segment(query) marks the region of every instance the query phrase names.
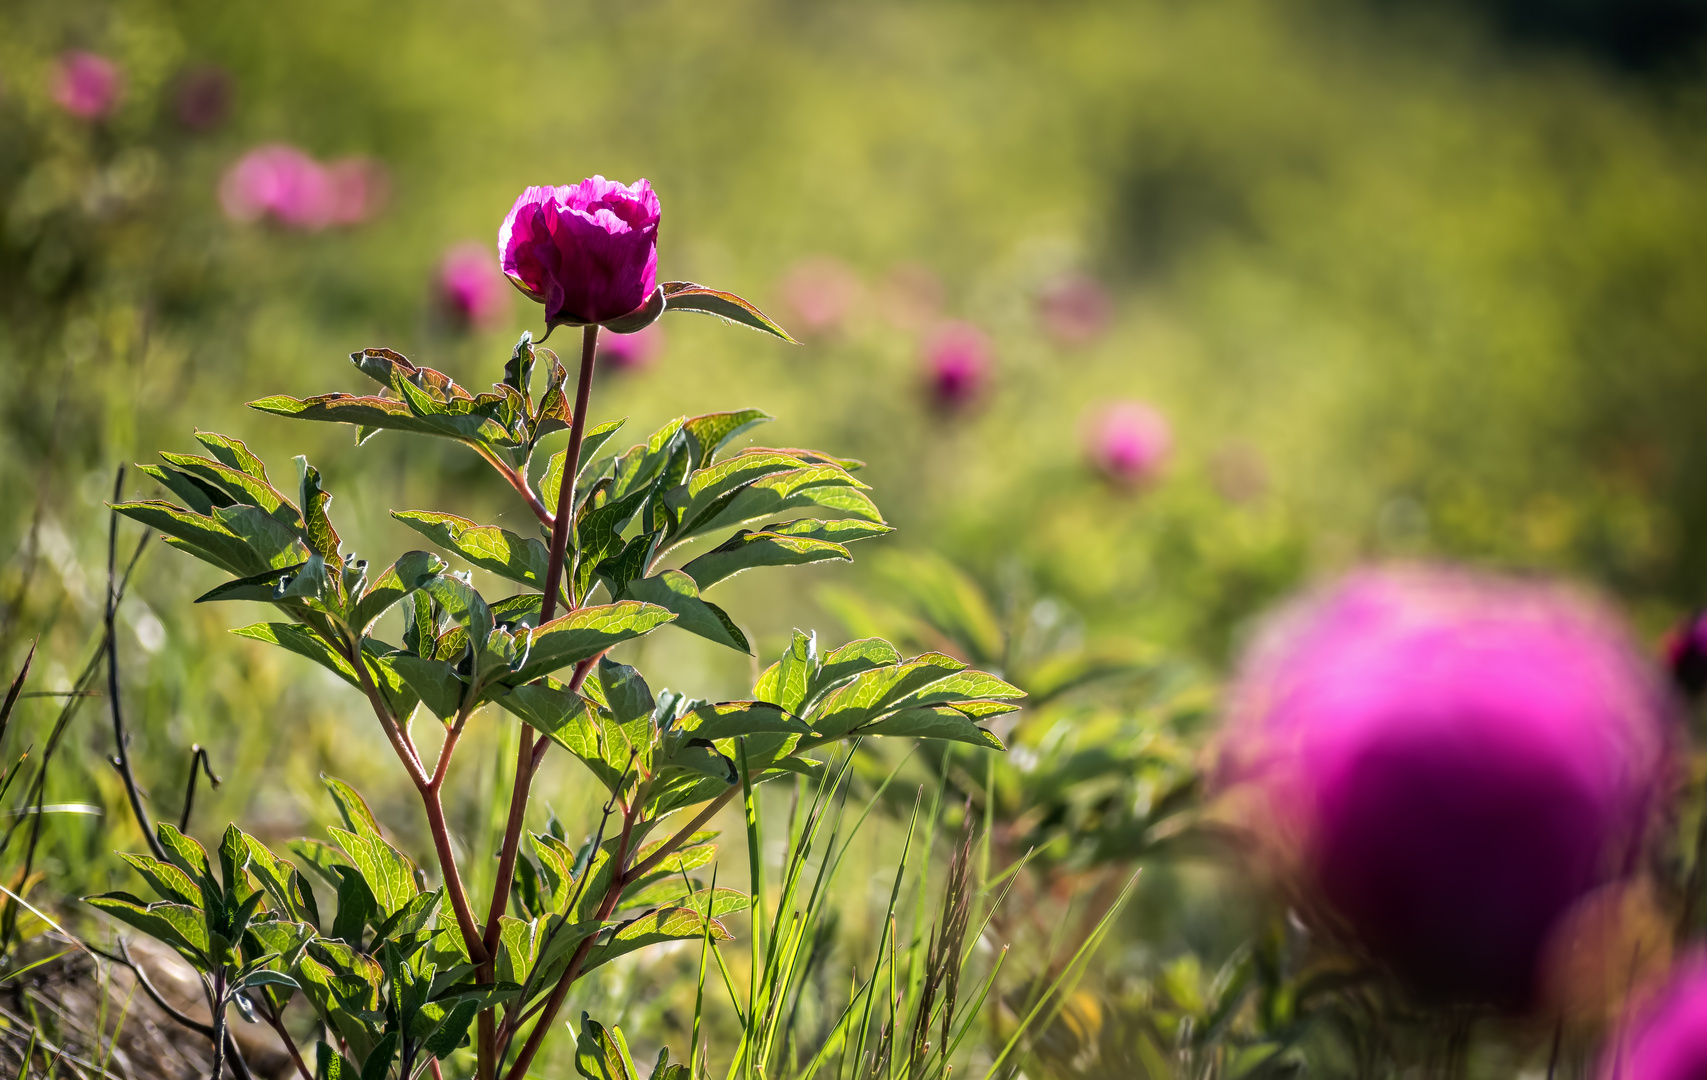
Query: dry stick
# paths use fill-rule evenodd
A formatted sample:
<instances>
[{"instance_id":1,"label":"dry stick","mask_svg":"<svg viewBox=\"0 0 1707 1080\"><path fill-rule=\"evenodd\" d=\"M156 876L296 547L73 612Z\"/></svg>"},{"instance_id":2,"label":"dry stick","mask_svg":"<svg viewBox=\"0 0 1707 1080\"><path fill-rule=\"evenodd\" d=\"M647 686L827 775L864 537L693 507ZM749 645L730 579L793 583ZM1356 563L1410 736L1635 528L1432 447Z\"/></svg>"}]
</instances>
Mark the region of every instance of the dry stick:
<instances>
[{"instance_id":1,"label":"dry stick","mask_svg":"<svg viewBox=\"0 0 1707 1080\"><path fill-rule=\"evenodd\" d=\"M120 675L117 652L116 613L128 582L150 534L145 533L121 580L116 573L116 547L118 515L114 510L110 519L105 624L108 688L116 746L113 762L122 778L133 813L151 851L161 862L169 860L144 806L128 757L128 738L123 721L120 698ZM209 1038L216 1041L215 1051L216 1061L222 1058L228 1061L239 1080L252 1080L252 1074L230 1034L215 1017L216 1023L208 1033ZM121 464L115 480L113 500L117 503L121 498L125 470Z\"/></svg>"},{"instance_id":2,"label":"dry stick","mask_svg":"<svg viewBox=\"0 0 1707 1080\"><path fill-rule=\"evenodd\" d=\"M553 524L539 625L544 627L555 615L573 523L573 509L599 329L597 324L584 327L579 381L556 511ZM518 741L512 796L482 945L489 957L496 954L501 932L501 917L507 908L538 748L524 723ZM497 1032L493 1010L484 1010L478 1015L478 1080L493 1080L496 1069ZM492 982L495 974L490 958L479 970L479 982ZM578 602L571 582L568 599L571 610ZM576 675L584 679L584 673L578 666Z\"/></svg>"},{"instance_id":3,"label":"dry stick","mask_svg":"<svg viewBox=\"0 0 1707 1080\"><path fill-rule=\"evenodd\" d=\"M211 785L216 788L222 783L221 779L212 772L209 755L206 749L198 744L192 744L192 757L184 804L179 826L179 832L187 832L192 812L197 783L198 767L205 773Z\"/></svg>"}]
</instances>

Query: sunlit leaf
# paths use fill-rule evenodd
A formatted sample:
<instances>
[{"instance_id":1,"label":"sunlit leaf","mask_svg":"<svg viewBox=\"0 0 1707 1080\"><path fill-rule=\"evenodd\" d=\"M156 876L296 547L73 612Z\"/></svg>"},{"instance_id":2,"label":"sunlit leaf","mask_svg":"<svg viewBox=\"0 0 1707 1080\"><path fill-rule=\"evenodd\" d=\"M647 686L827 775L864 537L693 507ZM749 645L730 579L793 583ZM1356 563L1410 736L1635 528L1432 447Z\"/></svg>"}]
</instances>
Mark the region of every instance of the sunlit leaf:
<instances>
[{"instance_id":1,"label":"sunlit leaf","mask_svg":"<svg viewBox=\"0 0 1707 1080\"><path fill-rule=\"evenodd\" d=\"M626 598L654 604L678 615L675 625L682 629L744 653L751 653L751 648L744 634L721 608L701 599L693 579L683 571L669 570L653 577L631 581L623 592Z\"/></svg>"},{"instance_id":2,"label":"sunlit leaf","mask_svg":"<svg viewBox=\"0 0 1707 1080\"><path fill-rule=\"evenodd\" d=\"M475 566L511 580L543 590L547 570L548 552L545 544L538 539L523 537L496 526L483 526L457 515L425 511L393 511L392 516L442 547L455 552Z\"/></svg>"},{"instance_id":3,"label":"sunlit leaf","mask_svg":"<svg viewBox=\"0 0 1707 1080\"><path fill-rule=\"evenodd\" d=\"M662 285L668 311L687 311L713 315L729 322L766 332L790 343L799 344L788 333L756 307L735 294L716 290L690 282L667 282Z\"/></svg>"}]
</instances>

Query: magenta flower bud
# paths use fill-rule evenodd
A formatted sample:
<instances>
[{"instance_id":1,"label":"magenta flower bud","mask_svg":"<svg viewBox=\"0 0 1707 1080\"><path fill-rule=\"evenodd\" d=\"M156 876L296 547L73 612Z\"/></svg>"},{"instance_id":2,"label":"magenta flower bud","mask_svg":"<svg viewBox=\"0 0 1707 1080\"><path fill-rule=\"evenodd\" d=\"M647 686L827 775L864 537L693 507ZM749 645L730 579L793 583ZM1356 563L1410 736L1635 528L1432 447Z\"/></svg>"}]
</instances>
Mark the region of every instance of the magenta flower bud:
<instances>
[{"instance_id":1,"label":"magenta flower bud","mask_svg":"<svg viewBox=\"0 0 1707 1080\"><path fill-rule=\"evenodd\" d=\"M1092 463L1110 480L1125 487L1136 487L1154 479L1168 456L1172 443L1171 429L1165 417L1153 407L1137 400L1110 404L1100 410L1093 420L1087 449Z\"/></svg>"},{"instance_id":2,"label":"magenta flower bud","mask_svg":"<svg viewBox=\"0 0 1707 1080\"><path fill-rule=\"evenodd\" d=\"M510 293L503 275L499 270L489 249L478 243L467 243L455 247L448 251L440 263L437 274L437 287L440 303L460 324L489 327L501 321L508 308Z\"/></svg>"},{"instance_id":3,"label":"magenta flower bud","mask_svg":"<svg viewBox=\"0 0 1707 1080\"><path fill-rule=\"evenodd\" d=\"M1707 611L1701 611L1687 618L1670 632L1665 643L1665 659L1674 684L1689 698L1698 698L1707 687Z\"/></svg>"},{"instance_id":4,"label":"magenta flower bud","mask_svg":"<svg viewBox=\"0 0 1707 1080\"><path fill-rule=\"evenodd\" d=\"M1677 965L1666 984L1645 1001L1631 1009L1624 1024L1610 1035L1599 1073L1601 1080L1694 1080L1707 1074L1707 960L1698 952Z\"/></svg>"},{"instance_id":5,"label":"magenta flower bud","mask_svg":"<svg viewBox=\"0 0 1707 1080\"><path fill-rule=\"evenodd\" d=\"M929 338L924 351L927 385L934 404L941 408L956 409L968 406L982 393L988 380L993 350L990 340L981 330L967 322L951 321L941 325Z\"/></svg>"},{"instance_id":6,"label":"magenta flower bud","mask_svg":"<svg viewBox=\"0 0 1707 1080\"><path fill-rule=\"evenodd\" d=\"M808 334L819 335L831 332L840 327L857 299L862 287L858 274L839 260L825 256L802 259L791 268L781 284L784 299L795 315L795 320Z\"/></svg>"},{"instance_id":7,"label":"magenta flower bud","mask_svg":"<svg viewBox=\"0 0 1707 1080\"><path fill-rule=\"evenodd\" d=\"M175 96L175 109L179 122L187 129L198 132L208 132L221 125L229 113L232 90L231 76L226 70L215 65L203 65L186 72L179 82Z\"/></svg>"},{"instance_id":8,"label":"magenta flower bud","mask_svg":"<svg viewBox=\"0 0 1707 1080\"><path fill-rule=\"evenodd\" d=\"M597 347L597 359L601 366L620 371L635 372L649 366L663 343L663 330L656 322L634 333L623 334L608 332L601 335Z\"/></svg>"},{"instance_id":9,"label":"magenta flower bud","mask_svg":"<svg viewBox=\"0 0 1707 1080\"><path fill-rule=\"evenodd\" d=\"M1307 908L1350 936L1424 1000L1484 1002L1519 1008L1533 1000L1549 935L1578 900L1630 871L1670 774L1669 742L1676 725L1665 686L1621 625L1599 608L1563 588L1443 569L1408 568L1359 572L1282 614L1247 654L1232 691L1220 780L1234 806L1242 805L1270 854L1295 876Z\"/></svg>"},{"instance_id":10,"label":"magenta flower bud","mask_svg":"<svg viewBox=\"0 0 1707 1080\"><path fill-rule=\"evenodd\" d=\"M1113 316L1113 303L1105 288L1095 279L1083 274L1070 274L1058 280L1045 289L1039 298L1039 310L1046 332L1061 345L1084 346L1106 333Z\"/></svg>"},{"instance_id":11,"label":"magenta flower bud","mask_svg":"<svg viewBox=\"0 0 1707 1080\"><path fill-rule=\"evenodd\" d=\"M331 222L333 213L333 189L326 170L305 153L291 146L275 144L257 148L240 158L227 172L221 182L220 197L224 210L234 221L245 222L268 218L290 228L310 230L323 228Z\"/></svg>"},{"instance_id":12,"label":"magenta flower bud","mask_svg":"<svg viewBox=\"0 0 1707 1080\"><path fill-rule=\"evenodd\" d=\"M100 119L110 114L119 102L122 92L122 79L116 64L104 57L87 51L73 50L62 54L59 58L53 81L52 97L65 111L81 119L89 120Z\"/></svg>"},{"instance_id":13,"label":"magenta flower bud","mask_svg":"<svg viewBox=\"0 0 1707 1080\"><path fill-rule=\"evenodd\" d=\"M656 291L656 246L661 206L649 183L643 179L628 187L596 175L574 186L528 187L516 201L499 230L498 249L502 270L523 293L546 306L546 325L605 323L637 311Z\"/></svg>"}]
</instances>

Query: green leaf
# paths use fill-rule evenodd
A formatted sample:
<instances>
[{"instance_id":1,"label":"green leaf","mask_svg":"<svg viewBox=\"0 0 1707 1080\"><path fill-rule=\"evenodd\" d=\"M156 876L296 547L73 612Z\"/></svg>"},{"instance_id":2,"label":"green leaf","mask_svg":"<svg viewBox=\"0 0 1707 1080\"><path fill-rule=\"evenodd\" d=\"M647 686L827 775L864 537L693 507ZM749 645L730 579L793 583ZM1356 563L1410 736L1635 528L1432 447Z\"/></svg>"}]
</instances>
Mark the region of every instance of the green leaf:
<instances>
[{"instance_id":1,"label":"green leaf","mask_svg":"<svg viewBox=\"0 0 1707 1080\"><path fill-rule=\"evenodd\" d=\"M1007 700L1024 698L1025 692L988 673L974 670L964 670L951 675L903 699L899 704L905 707L921 707L982 699Z\"/></svg>"},{"instance_id":2,"label":"green leaf","mask_svg":"<svg viewBox=\"0 0 1707 1080\"><path fill-rule=\"evenodd\" d=\"M598 425L584 433L580 454L581 466L578 472L577 484L579 490L584 491L594 470L598 451L626 423L625 418ZM539 484L542 501L552 513L556 513L567 452L566 448L550 457L546 471Z\"/></svg>"},{"instance_id":3,"label":"green leaf","mask_svg":"<svg viewBox=\"0 0 1707 1080\"><path fill-rule=\"evenodd\" d=\"M433 598L450 618L468 632L473 648L477 652L484 648L495 624L491 611L481 595L466 581L457 575L441 574L421 582L419 588Z\"/></svg>"},{"instance_id":4,"label":"green leaf","mask_svg":"<svg viewBox=\"0 0 1707 1080\"><path fill-rule=\"evenodd\" d=\"M193 436L206 447L211 454L226 466L239 470L264 483L267 479L264 463L240 440L212 432L205 432L197 429Z\"/></svg>"},{"instance_id":5,"label":"green leaf","mask_svg":"<svg viewBox=\"0 0 1707 1080\"><path fill-rule=\"evenodd\" d=\"M666 311L687 311L712 315L729 322L766 332L794 344L799 343L755 306L735 294L716 290L690 282L666 282L662 286L665 295Z\"/></svg>"},{"instance_id":6,"label":"green leaf","mask_svg":"<svg viewBox=\"0 0 1707 1080\"><path fill-rule=\"evenodd\" d=\"M599 699L620 724L627 725L636 721L651 718L657 707L653 694L638 670L628 665L617 663L605 657L601 657L593 674Z\"/></svg>"},{"instance_id":7,"label":"green leaf","mask_svg":"<svg viewBox=\"0 0 1707 1080\"><path fill-rule=\"evenodd\" d=\"M203 902L201 888L187 873L170 863L160 861L146 855L119 853L119 857L133 867L163 899L190 906L200 906Z\"/></svg>"},{"instance_id":8,"label":"green leaf","mask_svg":"<svg viewBox=\"0 0 1707 1080\"><path fill-rule=\"evenodd\" d=\"M536 539L526 538L496 526L481 526L470 520L451 514L422 511L392 512L392 516L447 550L454 551L474 566L537 589L544 589L549 553L545 544Z\"/></svg>"},{"instance_id":9,"label":"green leaf","mask_svg":"<svg viewBox=\"0 0 1707 1080\"><path fill-rule=\"evenodd\" d=\"M857 519L834 519L803 518L791 521L765 525L756 531L799 539L807 539L833 543L844 546L855 541L894 532L893 527L882 522Z\"/></svg>"},{"instance_id":10,"label":"green leaf","mask_svg":"<svg viewBox=\"0 0 1707 1080\"><path fill-rule=\"evenodd\" d=\"M835 465L811 465L763 477L738 490L732 498L689 528L685 526L679 535L686 536L742 524L763 517L771 517L791 509L811 508L829 511L844 517L862 518L872 522L881 522L882 518L875 505L855 484L852 475Z\"/></svg>"},{"instance_id":11,"label":"green leaf","mask_svg":"<svg viewBox=\"0 0 1707 1080\"><path fill-rule=\"evenodd\" d=\"M367 885L382 916L387 918L406 907L419 893L414 876L414 865L408 858L378 835L362 836L347 830L331 827L328 832L353 863Z\"/></svg>"},{"instance_id":12,"label":"green leaf","mask_svg":"<svg viewBox=\"0 0 1707 1080\"><path fill-rule=\"evenodd\" d=\"M365 927L374 920L379 908L372 889L360 871L350 866L338 866L340 880L337 897L337 912L334 918L331 937L340 939L353 948L361 949Z\"/></svg>"},{"instance_id":13,"label":"green leaf","mask_svg":"<svg viewBox=\"0 0 1707 1080\"><path fill-rule=\"evenodd\" d=\"M588 502L576 526L575 579L575 596L584 598L591 586L594 573L599 564L625 546L620 533L643 507L651 491L643 487L597 507Z\"/></svg>"},{"instance_id":14,"label":"green leaf","mask_svg":"<svg viewBox=\"0 0 1707 1080\"><path fill-rule=\"evenodd\" d=\"M669 941L702 939L709 928L712 939L729 941L734 936L715 918L707 918L696 911L682 907L665 907L650 912L620 926L608 941L590 950L582 972L590 972L605 963L639 949Z\"/></svg>"},{"instance_id":15,"label":"green leaf","mask_svg":"<svg viewBox=\"0 0 1707 1080\"><path fill-rule=\"evenodd\" d=\"M196 599L195 603L222 601L245 600L265 602L283 602L284 580L299 572L305 563L267 571L263 573L230 581L211 590Z\"/></svg>"},{"instance_id":16,"label":"green leaf","mask_svg":"<svg viewBox=\"0 0 1707 1080\"><path fill-rule=\"evenodd\" d=\"M341 866L354 869L346 858L329 844L308 838L300 838L286 842L287 849L300 858L317 874L336 890L340 885L343 879L336 869Z\"/></svg>"},{"instance_id":17,"label":"green leaf","mask_svg":"<svg viewBox=\"0 0 1707 1080\"><path fill-rule=\"evenodd\" d=\"M640 1080L625 1040L619 1028L606 1029L583 1012L582 1029L577 1040L576 1071L589 1080Z\"/></svg>"},{"instance_id":18,"label":"green leaf","mask_svg":"<svg viewBox=\"0 0 1707 1080\"><path fill-rule=\"evenodd\" d=\"M592 704L553 679L542 679L520 686L503 689L495 699L497 703L579 757L596 744L598 719Z\"/></svg>"},{"instance_id":19,"label":"green leaf","mask_svg":"<svg viewBox=\"0 0 1707 1080\"><path fill-rule=\"evenodd\" d=\"M745 409L736 411L715 413L694 417L684 422L683 427L692 442L694 467L704 467L713 464L718 451L739 435L759 424L775 419L760 409Z\"/></svg>"},{"instance_id":20,"label":"green leaf","mask_svg":"<svg viewBox=\"0 0 1707 1080\"><path fill-rule=\"evenodd\" d=\"M625 591L625 598L653 604L678 615L675 626L749 655L751 648L745 636L721 608L700 598L693 578L680 570L668 570L653 577L631 581Z\"/></svg>"},{"instance_id":21,"label":"green leaf","mask_svg":"<svg viewBox=\"0 0 1707 1080\"><path fill-rule=\"evenodd\" d=\"M867 671L900 663L901 657L895 647L883 639L874 637L854 640L832 651L826 656L811 680L798 712L810 705L828 690Z\"/></svg>"},{"instance_id":22,"label":"green leaf","mask_svg":"<svg viewBox=\"0 0 1707 1080\"><path fill-rule=\"evenodd\" d=\"M210 963L210 939L200 910L186 905L162 902L150 905L127 893L114 892L84 898L84 902L175 948L205 971Z\"/></svg>"},{"instance_id":23,"label":"green leaf","mask_svg":"<svg viewBox=\"0 0 1707 1080\"><path fill-rule=\"evenodd\" d=\"M773 451L747 451L692 473L681 488L670 493L670 504L677 509L682 535L690 535L699 531L732 502L736 493L763 478L810 468L806 463L792 456Z\"/></svg>"},{"instance_id":24,"label":"green leaf","mask_svg":"<svg viewBox=\"0 0 1707 1080\"><path fill-rule=\"evenodd\" d=\"M612 604L580 608L532 630L523 665L503 682L516 686L601 653L619 643L639 637L676 618L674 613L660 606L626 599Z\"/></svg>"},{"instance_id":25,"label":"green leaf","mask_svg":"<svg viewBox=\"0 0 1707 1080\"><path fill-rule=\"evenodd\" d=\"M477 1001L463 1000L455 1004L423 1043L423 1047L432 1057L442 1060L458 1048L467 1037L468 1030L481 1007Z\"/></svg>"},{"instance_id":26,"label":"green leaf","mask_svg":"<svg viewBox=\"0 0 1707 1080\"><path fill-rule=\"evenodd\" d=\"M361 683L353 666L316 632L303 625L287 623L260 623L230 631L235 635L274 644L311 659L337 674L347 682L359 688Z\"/></svg>"},{"instance_id":27,"label":"green leaf","mask_svg":"<svg viewBox=\"0 0 1707 1080\"><path fill-rule=\"evenodd\" d=\"M237 501L220 488L185 472L152 465L140 465L138 470L155 479L185 502L187 507L198 514L209 515L214 507L232 505Z\"/></svg>"},{"instance_id":28,"label":"green leaf","mask_svg":"<svg viewBox=\"0 0 1707 1080\"><path fill-rule=\"evenodd\" d=\"M254 505L286 527L301 532L304 522L298 507L266 481L232 465L202 457L162 452L160 457L180 471L214 487L234 503Z\"/></svg>"},{"instance_id":29,"label":"green leaf","mask_svg":"<svg viewBox=\"0 0 1707 1080\"><path fill-rule=\"evenodd\" d=\"M385 1033L373 1047L363 1064L359 1080L385 1080L396 1056L397 1044L401 1033L394 1030Z\"/></svg>"},{"instance_id":30,"label":"green leaf","mask_svg":"<svg viewBox=\"0 0 1707 1080\"><path fill-rule=\"evenodd\" d=\"M814 732L806 723L790 715L774 704L758 701L733 701L698 706L675 721L672 731L695 738L713 740L762 733L810 735Z\"/></svg>"},{"instance_id":31,"label":"green leaf","mask_svg":"<svg viewBox=\"0 0 1707 1080\"><path fill-rule=\"evenodd\" d=\"M316 1080L358 1080L359 1072L345 1058L326 1043L322 1042L316 1044Z\"/></svg>"},{"instance_id":32,"label":"green leaf","mask_svg":"<svg viewBox=\"0 0 1707 1080\"><path fill-rule=\"evenodd\" d=\"M810 722L820 736L813 743L840 738L893 710L907 696L966 668L958 661L941 653L927 653L899 664L866 671L825 695L817 707L810 712Z\"/></svg>"},{"instance_id":33,"label":"green leaf","mask_svg":"<svg viewBox=\"0 0 1707 1080\"><path fill-rule=\"evenodd\" d=\"M182 833L168 822L157 822L156 835L171 862L195 881L202 894L202 908L217 912L224 901L223 890L219 882L215 880L206 851L196 840Z\"/></svg>"},{"instance_id":34,"label":"green leaf","mask_svg":"<svg viewBox=\"0 0 1707 1080\"><path fill-rule=\"evenodd\" d=\"M319 914L313 894L307 882L291 863L279 857L253 836L244 833L250 852L249 868L280 912L292 919L314 925L319 924Z\"/></svg>"},{"instance_id":35,"label":"green leaf","mask_svg":"<svg viewBox=\"0 0 1707 1080\"><path fill-rule=\"evenodd\" d=\"M719 547L692 560L682 567L682 571L692 577L701 591L740 572L757 567L798 565L834 559L851 560L852 556L842 544L802 537L794 537L773 533L741 530Z\"/></svg>"},{"instance_id":36,"label":"green leaf","mask_svg":"<svg viewBox=\"0 0 1707 1080\"><path fill-rule=\"evenodd\" d=\"M754 686L754 698L778 705L790 713L801 713L808 698L808 686L820 671L815 633L808 635L795 628L790 646L781 659L766 670Z\"/></svg>"},{"instance_id":37,"label":"green leaf","mask_svg":"<svg viewBox=\"0 0 1707 1080\"><path fill-rule=\"evenodd\" d=\"M442 721L450 721L459 713L467 688L451 664L435 659L428 659L400 653L389 657L385 660L434 715Z\"/></svg>"},{"instance_id":38,"label":"green leaf","mask_svg":"<svg viewBox=\"0 0 1707 1080\"><path fill-rule=\"evenodd\" d=\"M349 620L350 627L359 634L365 635L383 614L417 588L426 579L442 573L446 566L445 561L435 554L423 551L410 551L402 555L367 588L355 605Z\"/></svg>"},{"instance_id":39,"label":"green leaf","mask_svg":"<svg viewBox=\"0 0 1707 1080\"><path fill-rule=\"evenodd\" d=\"M876 722L856 729L858 734L958 741L997 750L1005 750L1005 745L995 735L979 727L967 717L949 707L904 709Z\"/></svg>"},{"instance_id":40,"label":"green leaf","mask_svg":"<svg viewBox=\"0 0 1707 1080\"><path fill-rule=\"evenodd\" d=\"M278 567L251 547L247 541L213 517L196 514L167 502L154 500L112 504L112 509L166 535L176 541L174 545L239 577L260 574Z\"/></svg>"},{"instance_id":41,"label":"green leaf","mask_svg":"<svg viewBox=\"0 0 1707 1080\"><path fill-rule=\"evenodd\" d=\"M715 919L724 915L745 910L751 906L751 898L746 894L732 888L719 888L695 891L678 905L702 916L709 916Z\"/></svg>"},{"instance_id":42,"label":"green leaf","mask_svg":"<svg viewBox=\"0 0 1707 1080\"><path fill-rule=\"evenodd\" d=\"M535 935L536 923L505 915L500 917L500 940L497 958L497 977L500 981L520 984L526 981L537 957L539 942Z\"/></svg>"}]
</instances>

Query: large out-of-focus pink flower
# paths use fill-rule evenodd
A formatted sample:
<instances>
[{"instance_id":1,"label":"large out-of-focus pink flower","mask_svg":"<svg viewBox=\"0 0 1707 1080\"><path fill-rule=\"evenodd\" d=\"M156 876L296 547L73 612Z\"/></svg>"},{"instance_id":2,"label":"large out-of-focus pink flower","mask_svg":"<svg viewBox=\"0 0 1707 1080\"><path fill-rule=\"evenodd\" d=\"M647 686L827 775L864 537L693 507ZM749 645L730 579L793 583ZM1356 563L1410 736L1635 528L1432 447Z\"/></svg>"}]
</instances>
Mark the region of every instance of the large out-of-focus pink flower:
<instances>
[{"instance_id":1,"label":"large out-of-focus pink flower","mask_svg":"<svg viewBox=\"0 0 1707 1080\"><path fill-rule=\"evenodd\" d=\"M1609 1037L1599 1074L1601 1080L1694 1080L1707 1075L1707 959L1697 952L1678 964L1664 987L1633 1009L1623 1025Z\"/></svg>"},{"instance_id":2,"label":"large out-of-focus pink flower","mask_svg":"<svg viewBox=\"0 0 1707 1080\"><path fill-rule=\"evenodd\" d=\"M940 325L927 340L924 352L926 382L933 402L939 407L953 409L970 405L980 396L988 380L993 350L989 338L977 327L967 322L953 321Z\"/></svg>"},{"instance_id":3,"label":"large out-of-focus pink flower","mask_svg":"<svg viewBox=\"0 0 1707 1080\"><path fill-rule=\"evenodd\" d=\"M663 345L664 333L660 324L653 323L636 332L624 334L608 332L601 334L597 347L596 358L601 366L619 371L634 372L649 366Z\"/></svg>"},{"instance_id":4,"label":"large out-of-focus pink flower","mask_svg":"<svg viewBox=\"0 0 1707 1080\"><path fill-rule=\"evenodd\" d=\"M1563 588L1444 569L1414 567L1360 572L1283 612L1246 656L1231 695L1219 784L1284 866L1291 867L1312 903L1425 1000L1487 1001L1518 1008L1533 999L1547 937L1579 898L1629 872L1668 777L1672 702L1657 674L1613 616Z\"/></svg>"},{"instance_id":5,"label":"large out-of-focus pink flower","mask_svg":"<svg viewBox=\"0 0 1707 1080\"><path fill-rule=\"evenodd\" d=\"M801 328L808 334L818 335L833 331L843 323L859 295L862 287L858 275L841 260L826 256L805 258L793 265L782 281L782 294Z\"/></svg>"},{"instance_id":6,"label":"large out-of-focus pink flower","mask_svg":"<svg viewBox=\"0 0 1707 1080\"><path fill-rule=\"evenodd\" d=\"M294 146L272 144L256 148L239 159L225 174L220 187L221 204L231 219L245 222L268 218L290 229L311 230L358 224L375 214L385 201L389 186L383 166L369 158L352 157L325 166Z\"/></svg>"},{"instance_id":7,"label":"large out-of-focus pink flower","mask_svg":"<svg viewBox=\"0 0 1707 1080\"><path fill-rule=\"evenodd\" d=\"M437 274L437 287L441 304L462 324L489 327L501 320L507 309L510 296L509 288L490 251L483 243L465 243L457 246L448 251L440 262Z\"/></svg>"},{"instance_id":8,"label":"large out-of-focus pink flower","mask_svg":"<svg viewBox=\"0 0 1707 1080\"><path fill-rule=\"evenodd\" d=\"M1039 296L1038 305L1044 326L1050 336L1063 345L1080 346L1090 343L1106 332L1113 315L1113 304L1106 289L1095 279L1080 272L1064 276L1047 286Z\"/></svg>"},{"instance_id":9,"label":"large out-of-focus pink flower","mask_svg":"<svg viewBox=\"0 0 1707 1080\"><path fill-rule=\"evenodd\" d=\"M606 323L635 311L649 300L656 288L656 244L662 206L644 178L629 187L596 175L576 185L527 188L513 206L499 230L498 249L502 270L529 297L545 305L547 325Z\"/></svg>"},{"instance_id":10,"label":"large out-of-focus pink flower","mask_svg":"<svg viewBox=\"0 0 1707 1080\"><path fill-rule=\"evenodd\" d=\"M1089 434L1088 452L1092 462L1108 479L1123 486L1134 487L1154 479L1166 460L1172 445L1171 429L1165 417L1150 405L1136 400L1108 404L1094 415Z\"/></svg>"},{"instance_id":11,"label":"large out-of-focus pink flower","mask_svg":"<svg viewBox=\"0 0 1707 1080\"><path fill-rule=\"evenodd\" d=\"M82 119L91 120L108 116L117 105L122 93L122 77L116 65L107 58L87 51L73 50L59 56L53 80L52 92L54 100L67 112Z\"/></svg>"}]
</instances>

